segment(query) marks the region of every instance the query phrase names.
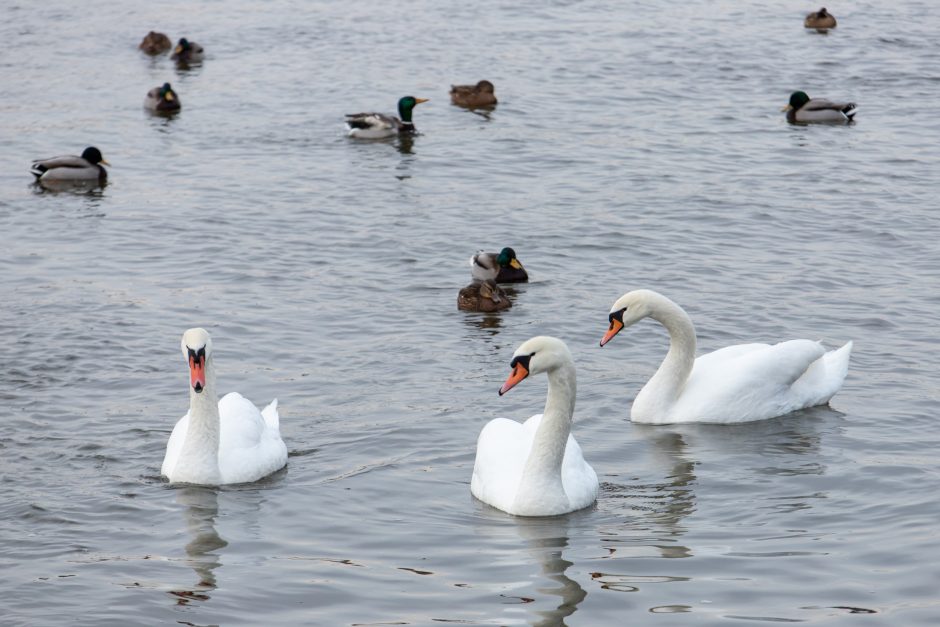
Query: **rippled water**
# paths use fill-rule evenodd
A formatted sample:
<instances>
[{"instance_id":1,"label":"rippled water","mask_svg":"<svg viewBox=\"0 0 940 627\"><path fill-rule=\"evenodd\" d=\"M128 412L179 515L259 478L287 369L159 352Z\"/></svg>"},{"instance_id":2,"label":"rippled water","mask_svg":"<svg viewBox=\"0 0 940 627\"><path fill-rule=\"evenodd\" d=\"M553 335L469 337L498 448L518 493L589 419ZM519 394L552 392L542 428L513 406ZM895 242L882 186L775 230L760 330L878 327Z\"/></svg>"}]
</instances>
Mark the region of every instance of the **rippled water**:
<instances>
[{"instance_id":1,"label":"rippled water","mask_svg":"<svg viewBox=\"0 0 940 627\"><path fill-rule=\"evenodd\" d=\"M802 15L818 6L781 3L485 3L90 2L7 5L0 31L6 46L0 58L0 183L2 428L0 432L0 616L4 625L261 624L701 625L791 622L935 626L940 621L937 459L938 161L939 5L911 0L827 4L841 25L828 36L802 30ZM684 305L696 322L703 352L731 343L809 337L833 345L856 341L849 378L830 406L744 426L647 427L628 422L630 402L667 350L663 329L646 321L603 350L597 347L613 299L634 287L654 287ZM468 494L476 435L493 416L523 419L542 408L546 382L538 377L497 398L515 346L543 332L564 338L576 358L580 382L575 434L603 483L597 507L555 519L515 519L481 504ZM238 390L260 406L277 396L290 457L288 469L258 484L217 489L168 487L158 476L166 439L188 402L179 336L196 324L213 332L221 390ZM458 313L455 302L472 251L515 247L533 280L513 288L514 308L498 316ZM89 194L51 193L31 185L30 159L80 151L96 144L112 164L110 185ZM406 94L432 99L415 111L421 135L412 142L352 142L342 135L342 114L367 109L390 110ZM779 111L793 89L861 104L853 126L788 127ZM185 72L137 53L137 42L151 28L191 38L207 48L206 63ZM484 77L495 82L500 107L484 117L448 105L447 86ZM184 108L174 119L150 117L141 108L146 91L169 79Z\"/></svg>"}]
</instances>

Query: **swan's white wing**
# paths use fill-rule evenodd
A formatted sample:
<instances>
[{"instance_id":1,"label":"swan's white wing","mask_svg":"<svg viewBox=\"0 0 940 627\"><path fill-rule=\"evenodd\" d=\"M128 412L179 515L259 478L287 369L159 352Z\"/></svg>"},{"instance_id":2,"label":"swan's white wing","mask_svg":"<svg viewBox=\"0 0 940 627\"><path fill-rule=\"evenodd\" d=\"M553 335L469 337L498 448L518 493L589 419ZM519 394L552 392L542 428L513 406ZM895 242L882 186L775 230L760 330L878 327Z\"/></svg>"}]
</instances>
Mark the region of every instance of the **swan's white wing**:
<instances>
[{"instance_id":1,"label":"swan's white wing","mask_svg":"<svg viewBox=\"0 0 940 627\"><path fill-rule=\"evenodd\" d=\"M181 451L188 427L189 417L189 411L176 424L173 429L167 444L165 456L161 469L161 475L168 477L175 466Z\"/></svg>"},{"instance_id":2,"label":"swan's white wing","mask_svg":"<svg viewBox=\"0 0 940 627\"><path fill-rule=\"evenodd\" d=\"M599 487L597 476L595 471L584 459L581 448L573 436L569 434L562 466L562 480L565 491L573 510L589 506L596 500Z\"/></svg>"},{"instance_id":3,"label":"swan's white wing","mask_svg":"<svg viewBox=\"0 0 940 627\"><path fill-rule=\"evenodd\" d=\"M847 374L850 356L853 345L851 340L839 349L827 352L809 366L805 372L791 387L791 392L804 408L827 403L841 387Z\"/></svg>"},{"instance_id":4,"label":"swan's white wing","mask_svg":"<svg viewBox=\"0 0 940 627\"><path fill-rule=\"evenodd\" d=\"M232 391L219 401L220 422L221 426L219 449L219 466L223 483L240 483L254 481L281 468L286 464L287 456L286 446L280 436L277 426L272 426L252 402ZM277 418L276 404L272 403L265 411L273 412L272 418Z\"/></svg>"},{"instance_id":5,"label":"swan's white wing","mask_svg":"<svg viewBox=\"0 0 940 627\"><path fill-rule=\"evenodd\" d=\"M476 456L471 484L471 492L477 498L504 511L509 510L514 502L526 460L531 449L535 428L525 429L532 422L536 427L541 418L541 413L531 417L524 425L512 420L501 418L493 419L484 426L478 439Z\"/></svg>"},{"instance_id":6,"label":"swan's white wing","mask_svg":"<svg viewBox=\"0 0 940 627\"><path fill-rule=\"evenodd\" d=\"M784 414L800 408L791 394L791 385L804 374L811 364L824 354L824 349L819 343L808 340L793 340L773 345L742 345L726 348L698 359L671 413L672 421L681 422L691 421L725 423L758 420Z\"/></svg>"}]
</instances>

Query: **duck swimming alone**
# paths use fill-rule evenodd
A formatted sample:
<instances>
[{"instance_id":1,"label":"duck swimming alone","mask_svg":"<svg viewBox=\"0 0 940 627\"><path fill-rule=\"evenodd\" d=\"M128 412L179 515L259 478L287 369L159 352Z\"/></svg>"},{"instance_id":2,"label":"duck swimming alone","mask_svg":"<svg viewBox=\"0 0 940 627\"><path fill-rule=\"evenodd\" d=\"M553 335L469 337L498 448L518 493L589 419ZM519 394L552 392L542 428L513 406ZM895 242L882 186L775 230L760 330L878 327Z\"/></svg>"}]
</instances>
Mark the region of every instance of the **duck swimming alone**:
<instances>
[{"instance_id":1,"label":"duck swimming alone","mask_svg":"<svg viewBox=\"0 0 940 627\"><path fill-rule=\"evenodd\" d=\"M153 31L150 31L143 39L139 45L139 49L146 54L153 56L167 52L172 48L172 42L165 34Z\"/></svg>"},{"instance_id":2,"label":"duck swimming alone","mask_svg":"<svg viewBox=\"0 0 940 627\"><path fill-rule=\"evenodd\" d=\"M181 38L178 43L173 52L171 59L182 65L201 62L204 57L204 48L198 44L190 41L185 38Z\"/></svg>"},{"instance_id":3,"label":"duck swimming alone","mask_svg":"<svg viewBox=\"0 0 940 627\"><path fill-rule=\"evenodd\" d=\"M833 123L844 123L852 121L858 106L854 103L846 103L834 102L823 99L811 99L804 91L796 91L791 94L788 104L781 110L786 112L787 121L791 123L810 123L814 122Z\"/></svg>"},{"instance_id":4,"label":"duck swimming alone","mask_svg":"<svg viewBox=\"0 0 940 627\"><path fill-rule=\"evenodd\" d=\"M103 185L107 179L107 172L102 165L110 165L103 157L99 149L92 147L87 147L80 156L60 156L33 162L30 172L35 175L40 183L47 182L96 182Z\"/></svg>"},{"instance_id":5,"label":"duck swimming alone","mask_svg":"<svg viewBox=\"0 0 940 627\"><path fill-rule=\"evenodd\" d=\"M474 279L481 280L492 279L498 283L519 283L528 281L528 276L525 269L517 258L514 249L505 246L499 253L479 251L470 259L471 273Z\"/></svg>"},{"instance_id":6,"label":"duck swimming alone","mask_svg":"<svg viewBox=\"0 0 940 627\"><path fill-rule=\"evenodd\" d=\"M345 123L350 137L365 139L372 139L392 137L398 135L416 134L416 129L412 120L413 109L418 104L426 102L429 100L406 95L398 101L398 107L399 117L378 113L365 113L347 114Z\"/></svg>"},{"instance_id":7,"label":"duck swimming alone","mask_svg":"<svg viewBox=\"0 0 940 627\"><path fill-rule=\"evenodd\" d=\"M457 300L458 310L467 311L475 311L489 313L511 308L512 304L506 295L492 279L480 280L476 279L459 291Z\"/></svg>"},{"instance_id":8,"label":"duck swimming alone","mask_svg":"<svg viewBox=\"0 0 940 627\"><path fill-rule=\"evenodd\" d=\"M817 12L812 12L807 15L804 21L804 27L810 29L825 30L837 27L837 20L829 13L828 13L826 8L822 8Z\"/></svg>"},{"instance_id":9,"label":"duck swimming alone","mask_svg":"<svg viewBox=\"0 0 940 627\"><path fill-rule=\"evenodd\" d=\"M157 112L170 112L179 111L181 107L181 103L178 96L167 81L162 86L153 88L147 93L144 103L145 108Z\"/></svg>"},{"instance_id":10,"label":"duck swimming alone","mask_svg":"<svg viewBox=\"0 0 940 627\"><path fill-rule=\"evenodd\" d=\"M459 106L470 108L482 108L495 106L498 102L494 92L494 86L489 80L481 80L475 85L451 85L450 95L452 103Z\"/></svg>"}]
</instances>

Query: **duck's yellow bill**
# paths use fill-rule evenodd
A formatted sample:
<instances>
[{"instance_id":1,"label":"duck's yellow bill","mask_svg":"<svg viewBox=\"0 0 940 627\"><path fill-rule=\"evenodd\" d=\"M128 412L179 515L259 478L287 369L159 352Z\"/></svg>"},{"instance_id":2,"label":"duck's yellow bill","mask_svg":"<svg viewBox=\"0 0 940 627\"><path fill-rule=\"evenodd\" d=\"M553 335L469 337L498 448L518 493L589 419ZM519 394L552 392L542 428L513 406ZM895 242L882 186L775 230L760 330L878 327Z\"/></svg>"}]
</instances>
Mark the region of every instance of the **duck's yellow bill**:
<instances>
[{"instance_id":1,"label":"duck's yellow bill","mask_svg":"<svg viewBox=\"0 0 940 627\"><path fill-rule=\"evenodd\" d=\"M784 112L788 111L794 108L789 104L781 108L781 111Z\"/></svg>"},{"instance_id":2,"label":"duck's yellow bill","mask_svg":"<svg viewBox=\"0 0 940 627\"><path fill-rule=\"evenodd\" d=\"M416 104L427 102L430 99L419 98L415 98Z\"/></svg>"},{"instance_id":3,"label":"duck's yellow bill","mask_svg":"<svg viewBox=\"0 0 940 627\"><path fill-rule=\"evenodd\" d=\"M510 261L510 266L515 269L522 269L523 267L521 263L516 259L515 258Z\"/></svg>"}]
</instances>

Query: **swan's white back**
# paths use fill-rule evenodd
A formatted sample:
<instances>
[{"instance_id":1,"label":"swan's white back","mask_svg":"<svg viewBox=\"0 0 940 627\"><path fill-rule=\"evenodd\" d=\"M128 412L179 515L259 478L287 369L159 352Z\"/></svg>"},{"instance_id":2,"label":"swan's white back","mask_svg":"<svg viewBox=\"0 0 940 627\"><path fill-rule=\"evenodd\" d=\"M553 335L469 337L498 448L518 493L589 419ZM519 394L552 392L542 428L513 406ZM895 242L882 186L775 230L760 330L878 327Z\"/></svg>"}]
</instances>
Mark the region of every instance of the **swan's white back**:
<instances>
[{"instance_id":1,"label":"swan's white back","mask_svg":"<svg viewBox=\"0 0 940 627\"><path fill-rule=\"evenodd\" d=\"M517 497L524 467L532 448L533 439L543 414L535 414L523 423L503 418L494 419L485 426L478 439L476 457L471 484L471 493L480 500L511 514L524 515L517 507ZM598 491L598 480L595 471L584 459L581 448L573 436L569 434L566 444L562 469L562 482L567 499L566 506L559 508L548 498L531 500L534 510L545 512L537 515L552 515L566 513L590 506L596 499Z\"/></svg>"},{"instance_id":2,"label":"swan's white back","mask_svg":"<svg viewBox=\"0 0 940 627\"><path fill-rule=\"evenodd\" d=\"M279 417L276 398L261 413L253 403L234 391L226 395L219 401L220 423L220 434L218 461L220 477L219 484L229 484L253 482L282 468L287 463L287 448L279 433ZM205 483L192 480L193 475L185 467L185 459L181 468L177 466L189 424L189 411L176 424L169 439L161 473L172 482L179 481L174 477L187 477L187 483Z\"/></svg>"},{"instance_id":3,"label":"swan's white back","mask_svg":"<svg viewBox=\"0 0 940 627\"><path fill-rule=\"evenodd\" d=\"M632 421L654 424L691 422L720 423L738 423L767 419L801 409L827 403L841 387L847 373L852 342L828 353L820 343L809 340L792 340L773 345L761 344L744 344L727 347L698 357L679 397L663 416L647 411L646 401L638 394L631 411Z\"/></svg>"}]
</instances>

